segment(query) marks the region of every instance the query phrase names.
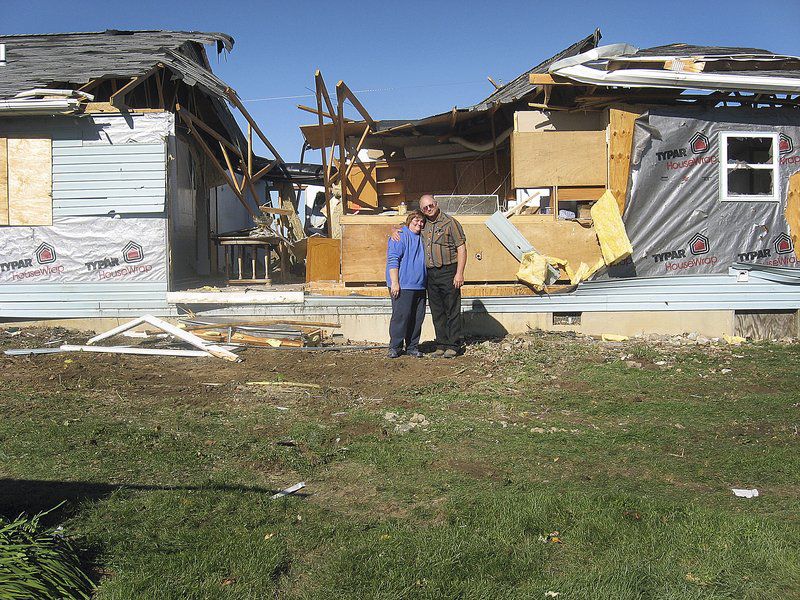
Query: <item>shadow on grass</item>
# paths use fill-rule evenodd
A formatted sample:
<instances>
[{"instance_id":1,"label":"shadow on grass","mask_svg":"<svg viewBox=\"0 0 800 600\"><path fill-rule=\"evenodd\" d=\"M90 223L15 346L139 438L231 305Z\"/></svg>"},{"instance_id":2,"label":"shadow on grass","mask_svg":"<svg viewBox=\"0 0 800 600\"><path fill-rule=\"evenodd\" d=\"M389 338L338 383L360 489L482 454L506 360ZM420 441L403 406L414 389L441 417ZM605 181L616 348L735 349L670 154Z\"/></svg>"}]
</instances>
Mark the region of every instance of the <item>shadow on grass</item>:
<instances>
[{"instance_id":1,"label":"shadow on grass","mask_svg":"<svg viewBox=\"0 0 800 600\"><path fill-rule=\"evenodd\" d=\"M149 491L170 491L175 490L237 492L252 492L272 495L278 491L261 487L218 484L198 485L177 485L111 484L83 481L60 481L9 479L0 478L0 515L13 518L22 513L31 515L52 509L63 502L62 507L45 515L41 522L46 525L51 525L61 521L69 508L84 501L96 501L106 498L114 492L120 490ZM308 494L296 493L293 496L306 497Z\"/></svg>"}]
</instances>

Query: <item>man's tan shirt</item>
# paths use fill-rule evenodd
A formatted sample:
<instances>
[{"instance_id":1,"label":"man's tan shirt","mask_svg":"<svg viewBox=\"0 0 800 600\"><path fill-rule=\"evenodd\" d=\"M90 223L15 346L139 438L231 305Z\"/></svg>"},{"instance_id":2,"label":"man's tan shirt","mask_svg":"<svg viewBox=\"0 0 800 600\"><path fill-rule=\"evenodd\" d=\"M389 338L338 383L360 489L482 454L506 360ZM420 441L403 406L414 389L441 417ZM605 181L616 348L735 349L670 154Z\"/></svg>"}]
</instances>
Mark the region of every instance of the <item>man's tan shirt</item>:
<instances>
[{"instance_id":1,"label":"man's tan shirt","mask_svg":"<svg viewBox=\"0 0 800 600\"><path fill-rule=\"evenodd\" d=\"M435 220L428 218L422 231L423 243L425 251L426 267L440 267L457 263L457 248L467 242L462 227L457 221L441 211Z\"/></svg>"}]
</instances>

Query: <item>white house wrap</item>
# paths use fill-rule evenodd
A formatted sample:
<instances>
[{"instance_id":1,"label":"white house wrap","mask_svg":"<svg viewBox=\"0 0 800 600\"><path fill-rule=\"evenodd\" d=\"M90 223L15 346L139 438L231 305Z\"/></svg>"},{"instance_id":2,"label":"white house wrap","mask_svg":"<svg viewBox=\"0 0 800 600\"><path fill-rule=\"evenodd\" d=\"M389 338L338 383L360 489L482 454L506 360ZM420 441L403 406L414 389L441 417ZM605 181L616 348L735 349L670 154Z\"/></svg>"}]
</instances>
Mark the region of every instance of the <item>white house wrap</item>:
<instances>
[{"instance_id":1,"label":"white house wrap","mask_svg":"<svg viewBox=\"0 0 800 600\"><path fill-rule=\"evenodd\" d=\"M800 169L800 128L795 111L731 109L719 108L704 112L675 109L654 110L637 120L634 135L631 176L623 220L634 249L632 258L608 271L611 277L682 275L726 272L735 261L772 266L795 266L796 258L785 215L788 178ZM753 187L760 195L734 194L736 185ZM725 185L729 180L732 189L725 195ZM742 150L749 143L761 146ZM740 160L746 153L751 159ZM723 153L728 159L722 165Z\"/></svg>"}]
</instances>

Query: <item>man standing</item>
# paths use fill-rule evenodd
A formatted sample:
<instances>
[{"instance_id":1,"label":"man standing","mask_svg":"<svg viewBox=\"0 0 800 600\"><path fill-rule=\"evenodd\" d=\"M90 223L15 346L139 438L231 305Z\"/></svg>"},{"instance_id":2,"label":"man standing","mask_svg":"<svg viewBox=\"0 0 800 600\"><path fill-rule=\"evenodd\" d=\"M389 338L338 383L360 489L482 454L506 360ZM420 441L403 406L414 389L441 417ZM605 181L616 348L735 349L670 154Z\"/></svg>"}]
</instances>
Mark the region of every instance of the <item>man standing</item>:
<instances>
[{"instance_id":1,"label":"man standing","mask_svg":"<svg viewBox=\"0 0 800 600\"><path fill-rule=\"evenodd\" d=\"M467 257L465 236L461 225L450 216L440 211L437 201L430 195L424 195L420 198L419 206L426 219L422 234L427 272L427 294L434 325L437 349L431 356L450 358L457 356L461 349L462 338L461 317L461 288L464 282L464 271Z\"/></svg>"}]
</instances>

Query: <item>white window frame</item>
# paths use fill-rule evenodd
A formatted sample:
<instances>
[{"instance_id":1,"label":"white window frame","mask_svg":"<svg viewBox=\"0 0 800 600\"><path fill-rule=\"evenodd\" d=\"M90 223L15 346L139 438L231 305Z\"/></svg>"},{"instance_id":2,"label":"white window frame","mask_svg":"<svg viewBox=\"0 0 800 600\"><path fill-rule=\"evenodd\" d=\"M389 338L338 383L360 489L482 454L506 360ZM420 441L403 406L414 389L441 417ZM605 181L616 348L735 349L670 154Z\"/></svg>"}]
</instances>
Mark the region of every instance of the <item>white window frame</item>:
<instances>
[{"instance_id":1,"label":"white window frame","mask_svg":"<svg viewBox=\"0 0 800 600\"><path fill-rule=\"evenodd\" d=\"M728 131L719 132L719 144L720 152L719 163L720 197L721 202L780 202L779 151L779 136L778 132ZM728 191L728 172L742 167L728 165L727 140L732 137L771 138L773 143L772 162L763 164L748 164L746 168L766 170L771 170L773 174L773 192L771 196L761 195L730 195Z\"/></svg>"}]
</instances>

